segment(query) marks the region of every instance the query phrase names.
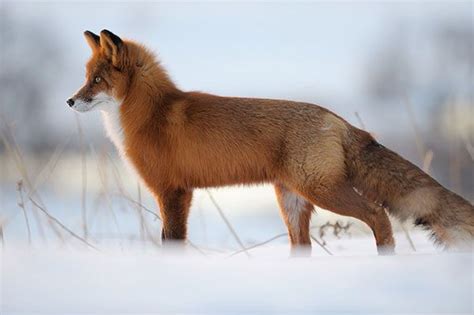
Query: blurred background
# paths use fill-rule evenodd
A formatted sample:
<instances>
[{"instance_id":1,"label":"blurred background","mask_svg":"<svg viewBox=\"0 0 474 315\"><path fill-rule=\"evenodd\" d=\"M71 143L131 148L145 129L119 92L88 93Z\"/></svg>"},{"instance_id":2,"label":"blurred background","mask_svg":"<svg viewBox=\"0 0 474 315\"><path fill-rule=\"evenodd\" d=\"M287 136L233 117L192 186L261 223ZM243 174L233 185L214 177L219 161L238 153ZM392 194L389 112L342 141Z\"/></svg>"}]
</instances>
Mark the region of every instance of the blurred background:
<instances>
[{"instance_id":1,"label":"blurred background","mask_svg":"<svg viewBox=\"0 0 474 315\"><path fill-rule=\"evenodd\" d=\"M294 3L204 2L49 2L0 1L0 16L0 236L4 244L55 244L106 243L159 245L160 221L152 212L156 209L154 202L135 176L126 170L104 133L99 112L79 115L69 109L65 102L82 84L90 51L82 35L84 29L96 32L106 28L120 36L142 42L155 51L177 85L184 90L197 90L224 95L288 99L315 103L334 111L355 125L371 132L382 143L424 169L445 186L472 201L474 197L473 5L473 1L315 2ZM239 248L239 241L247 246L279 236L280 242L286 242L285 228L280 218L271 186L218 188L195 193L189 226L189 240L203 248ZM368 231L365 226L319 209L313 219L315 238L324 243L326 236L353 237ZM232 231L222 218L222 213L232 226ZM347 222L353 222L349 229L345 229Z\"/></svg>"}]
</instances>

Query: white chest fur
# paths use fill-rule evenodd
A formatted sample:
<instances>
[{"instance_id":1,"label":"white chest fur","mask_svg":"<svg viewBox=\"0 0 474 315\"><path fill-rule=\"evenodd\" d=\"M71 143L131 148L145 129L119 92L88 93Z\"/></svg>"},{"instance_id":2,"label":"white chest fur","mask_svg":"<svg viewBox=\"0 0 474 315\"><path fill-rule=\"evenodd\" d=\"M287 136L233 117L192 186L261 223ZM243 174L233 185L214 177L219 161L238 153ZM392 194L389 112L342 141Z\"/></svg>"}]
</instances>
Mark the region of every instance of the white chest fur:
<instances>
[{"instance_id":1,"label":"white chest fur","mask_svg":"<svg viewBox=\"0 0 474 315\"><path fill-rule=\"evenodd\" d=\"M111 140L114 144L118 150L121 156L124 157L125 152L124 143L124 132L121 124L119 107L118 106L114 108L109 108L106 110L102 110L103 121L107 135Z\"/></svg>"},{"instance_id":2,"label":"white chest fur","mask_svg":"<svg viewBox=\"0 0 474 315\"><path fill-rule=\"evenodd\" d=\"M119 106L115 107L109 108L106 110L102 110L103 121L108 138L109 137L116 147L120 156L124 162L126 167L129 169L130 173L136 175L138 173L134 166L131 162L127 157L125 150L124 137L124 131L121 123Z\"/></svg>"},{"instance_id":3,"label":"white chest fur","mask_svg":"<svg viewBox=\"0 0 474 315\"><path fill-rule=\"evenodd\" d=\"M103 120L107 136L108 136L117 148L121 156L123 157L125 152L124 149L124 133L121 122L120 115L120 107L121 105L119 101L113 97L103 92L101 92L94 97L94 101L96 104L93 109L99 109L102 113Z\"/></svg>"}]
</instances>

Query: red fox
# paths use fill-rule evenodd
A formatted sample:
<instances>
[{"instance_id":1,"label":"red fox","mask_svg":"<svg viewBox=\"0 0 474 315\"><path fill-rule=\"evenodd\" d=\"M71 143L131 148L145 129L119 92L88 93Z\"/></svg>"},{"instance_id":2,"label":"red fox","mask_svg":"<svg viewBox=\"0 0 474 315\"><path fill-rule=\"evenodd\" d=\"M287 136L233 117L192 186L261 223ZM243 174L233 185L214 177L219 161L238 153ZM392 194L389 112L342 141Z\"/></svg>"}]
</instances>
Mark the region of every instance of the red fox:
<instances>
[{"instance_id":1,"label":"red fox","mask_svg":"<svg viewBox=\"0 0 474 315\"><path fill-rule=\"evenodd\" d=\"M163 222L162 239L184 241L186 237L188 215L194 189L229 185L270 183L274 185L282 216L287 226L292 249L311 248L309 225L314 205L345 216L350 216L365 222L373 232L379 253L393 253L395 245L388 213L403 220L412 219L414 223L430 229L435 240L448 247L472 243L474 232L474 206L460 196L446 189L417 167L377 142L370 134L351 125L339 116L317 105L293 101L219 96L198 92L186 92L179 89L171 80L154 55L142 45L121 38L107 30L102 30L99 36L89 31L83 33L93 52L86 66L86 84L66 103L78 112L101 110L108 135L124 159L128 160L157 200Z\"/></svg>"}]
</instances>

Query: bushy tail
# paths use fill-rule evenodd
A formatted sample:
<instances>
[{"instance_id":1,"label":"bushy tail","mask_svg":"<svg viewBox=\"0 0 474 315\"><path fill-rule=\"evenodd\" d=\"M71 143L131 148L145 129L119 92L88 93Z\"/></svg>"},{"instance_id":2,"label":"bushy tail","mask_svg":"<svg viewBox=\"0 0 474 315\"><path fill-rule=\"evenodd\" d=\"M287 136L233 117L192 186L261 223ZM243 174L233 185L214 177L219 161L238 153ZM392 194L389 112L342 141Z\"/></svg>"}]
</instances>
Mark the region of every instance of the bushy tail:
<instances>
[{"instance_id":1,"label":"bushy tail","mask_svg":"<svg viewBox=\"0 0 474 315\"><path fill-rule=\"evenodd\" d=\"M403 221L411 218L415 224L431 230L434 240L448 247L458 247L471 246L474 239L474 208L472 204L458 195L445 188L419 168L392 151L378 143L367 133L354 127L345 148L348 174L355 189L366 198L383 205L388 209L389 213Z\"/></svg>"}]
</instances>

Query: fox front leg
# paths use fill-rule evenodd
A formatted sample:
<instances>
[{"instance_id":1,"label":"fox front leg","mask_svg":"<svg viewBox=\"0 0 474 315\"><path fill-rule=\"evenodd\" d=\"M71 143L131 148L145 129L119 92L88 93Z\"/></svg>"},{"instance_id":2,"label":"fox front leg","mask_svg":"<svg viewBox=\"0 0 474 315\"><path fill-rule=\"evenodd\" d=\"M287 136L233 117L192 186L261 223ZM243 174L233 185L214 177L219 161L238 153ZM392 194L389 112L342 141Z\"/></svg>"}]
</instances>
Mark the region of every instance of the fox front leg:
<instances>
[{"instance_id":1,"label":"fox front leg","mask_svg":"<svg viewBox=\"0 0 474 315\"><path fill-rule=\"evenodd\" d=\"M162 240L164 243L170 241L183 241L186 239L187 231L187 220L192 198L192 191L179 188L177 189L171 189L158 195L158 202L163 223L162 232Z\"/></svg>"}]
</instances>

